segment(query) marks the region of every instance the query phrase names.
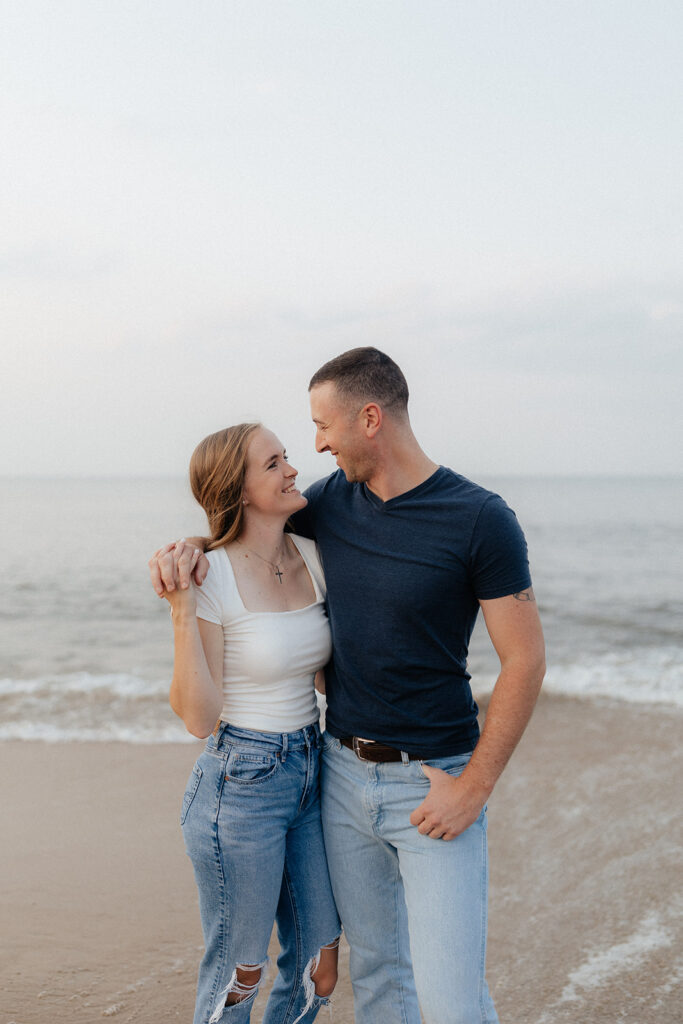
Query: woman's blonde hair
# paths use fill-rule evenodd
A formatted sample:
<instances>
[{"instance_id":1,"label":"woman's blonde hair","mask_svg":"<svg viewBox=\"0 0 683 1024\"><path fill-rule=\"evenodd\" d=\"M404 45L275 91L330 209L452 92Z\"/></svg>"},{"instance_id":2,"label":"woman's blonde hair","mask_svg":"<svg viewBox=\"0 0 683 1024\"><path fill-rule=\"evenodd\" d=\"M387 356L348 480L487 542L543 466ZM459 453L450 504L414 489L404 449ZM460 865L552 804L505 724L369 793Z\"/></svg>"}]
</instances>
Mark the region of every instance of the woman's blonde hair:
<instances>
[{"instance_id":1,"label":"woman's blonde hair","mask_svg":"<svg viewBox=\"0 0 683 1024\"><path fill-rule=\"evenodd\" d=\"M207 514L210 532L210 541L206 550L213 550L230 543L238 537L242 531L244 514L243 493L249 443L254 432L261 427L261 423L241 423L216 432L203 439L196 448L191 458L189 472L191 488L194 496Z\"/></svg>"}]
</instances>

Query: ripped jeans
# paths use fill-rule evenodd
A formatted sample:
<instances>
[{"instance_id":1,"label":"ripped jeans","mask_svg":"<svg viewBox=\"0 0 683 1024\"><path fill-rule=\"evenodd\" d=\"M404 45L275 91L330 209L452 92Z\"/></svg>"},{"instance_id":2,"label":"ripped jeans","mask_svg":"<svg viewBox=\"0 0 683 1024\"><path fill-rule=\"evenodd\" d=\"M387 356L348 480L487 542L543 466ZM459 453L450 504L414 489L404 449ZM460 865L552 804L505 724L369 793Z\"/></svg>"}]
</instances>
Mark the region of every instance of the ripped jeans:
<instances>
[{"instance_id":1,"label":"ripped jeans","mask_svg":"<svg viewBox=\"0 0 683 1024\"><path fill-rule=\"evenodd\" d=\"M278 971L263 1018L264 1024L309 1024L327 1000L317 995L310 977L319 950L339 937L340 925L331 891L321 829L318 772L320 734L317 724L289 734L257 732L222 723L193 768L184 796L181 818L186 849L193 865L198 891L205 950L199 972L194 1024L244 1024L249 1021L257 986L240 1001L228 1004L228 994L238 992L237 967L265 968L272 927L276 921L281 950L278 960Z\"/></svg>"}]
</instances>

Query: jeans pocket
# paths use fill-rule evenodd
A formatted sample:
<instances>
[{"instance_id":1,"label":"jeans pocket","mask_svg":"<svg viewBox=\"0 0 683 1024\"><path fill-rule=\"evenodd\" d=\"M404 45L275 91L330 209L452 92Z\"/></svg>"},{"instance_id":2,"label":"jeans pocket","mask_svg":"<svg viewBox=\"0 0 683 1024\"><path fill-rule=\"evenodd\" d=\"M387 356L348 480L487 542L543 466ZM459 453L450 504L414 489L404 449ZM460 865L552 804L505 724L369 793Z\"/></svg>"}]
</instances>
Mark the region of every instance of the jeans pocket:
<instances>
[{"instance_id":1,"label":"jeans pocket","mask_svg":"<svg viewBox=\"0 0 683 1024\"><path fill-rule=\"evenodd\" d=\"M340 740L325 731L320 736L322 749L328 751L340 749L341 745Z\"/></svg>"},{"instance_id":2,"label":"jeans pocket","mask_svg":"<svg viewBox=\"0 0 683 1024\"><path fill-rule=\"evenodd\" d=\"M257 784L265 781L271 777L276 771L280 762L276 752L263 752L239 750L233 748L228 757L225 768L225 780L244 785Z\"/></svg>"},{"instance_id":3,"label":"jeans pocket","mask_svg":"<svg viewBox=\"0 0 683 1024\"><path fill-rule=\"evenodd\" d=\"M197 762L194 766L184 794L180 820L181 827L185 822L186 818L199 786L203 773L202 769Z\"/></svg>"},{"instance_id":4,"label":"jeans pocket","mask_svg":"<svg viewBox=\"0 0 683 1024\"><path fill-rule=\"evenodd\" d=\"M465 769L471 757L471 753L463 754L437 758L433 758L418 761L421 774L425 779L429 778L423 770L423 765L440 769L453 777L457 777L461 775Z\"/></svg>"}]
</instances>

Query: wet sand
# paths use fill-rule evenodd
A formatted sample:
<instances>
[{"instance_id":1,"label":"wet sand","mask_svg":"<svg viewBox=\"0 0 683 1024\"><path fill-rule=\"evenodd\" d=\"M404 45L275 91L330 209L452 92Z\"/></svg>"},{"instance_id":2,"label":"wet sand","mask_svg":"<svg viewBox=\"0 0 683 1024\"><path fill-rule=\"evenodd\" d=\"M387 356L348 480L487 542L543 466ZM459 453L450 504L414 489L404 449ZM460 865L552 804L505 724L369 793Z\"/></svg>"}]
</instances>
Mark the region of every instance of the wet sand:
<instances>
[{"instance_id":1,"label":"wet sand","mask_svg":"<svg viewBox=\"0 0 683 1024\"><path fill-rule=\"evenodd\" d=\"M489 979L502 1024L672 1024L679 1021L683 972L680 797L682 716L629 706L545 697L539 703L535 716L490 802L491 903L489 937ZM202 948L193 877L177 821L185 780L202 745L151 745L0 743L4 809L1 840L0 1024L92 1024L105 1018L138 1024L191 1021L196 967ZM348 949L342 948L340 982L332 1002L334 1024L352 1024L353 1014L347 967ZM260 1024L265 989L251 1020Z\"/></svg>"}]
</instances>

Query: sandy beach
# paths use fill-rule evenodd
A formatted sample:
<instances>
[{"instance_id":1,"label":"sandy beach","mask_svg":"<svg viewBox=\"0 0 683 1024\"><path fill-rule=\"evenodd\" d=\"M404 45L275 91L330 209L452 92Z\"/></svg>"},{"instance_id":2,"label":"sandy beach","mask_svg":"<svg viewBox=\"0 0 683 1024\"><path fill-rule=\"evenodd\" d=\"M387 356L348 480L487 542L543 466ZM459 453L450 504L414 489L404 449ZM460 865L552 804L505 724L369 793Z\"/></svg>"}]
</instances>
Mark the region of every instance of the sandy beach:
<instances>
[{"instance_id":1,"label":"sandy beach","mask_svg":"<svg viewBox=\"0 0 683 1024\"><path fill-rule=\"evenodd\" d=\"M681 937L679 796L681 715L630 706L545 697L490 803L491 903L489 943L489 978L502 1024L673 1024L680 1021ZM0 744L4 805L0 860L2 876L2 950L0 974L0 1024L84 1024L107 1018L140 1024L191 1020L196 966L202 948L194 885L177 820L184 783L201 745L55 744L7 742ZM344 948L341 979L334 997L332 1019L337 1024L351 1024L354 1017ZM251 1020L260 1024L265 989Z\"/></svg>"}]
</instances>

